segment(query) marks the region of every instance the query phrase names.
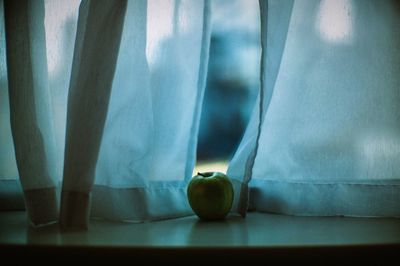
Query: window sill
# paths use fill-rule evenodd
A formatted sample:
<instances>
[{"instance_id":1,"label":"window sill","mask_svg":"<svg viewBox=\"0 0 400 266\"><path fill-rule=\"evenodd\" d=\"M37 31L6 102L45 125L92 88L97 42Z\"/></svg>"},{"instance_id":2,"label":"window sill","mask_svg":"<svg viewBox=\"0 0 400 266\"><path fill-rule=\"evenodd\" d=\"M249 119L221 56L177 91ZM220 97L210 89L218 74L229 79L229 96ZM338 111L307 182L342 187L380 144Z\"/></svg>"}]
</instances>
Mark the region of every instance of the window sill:
<instances>
[{"instance_id":1,"label":"window sill","mask_svg":"<svg viewBox=\"0 0 400 266\"><path fill-rule=\"evenodd\" d=\"M0 250L1 256L23 257L16 254L24 254L24 258L39 259L43 256L63 257L72 259L75 254L82 258L103 260L111 257L154 260L176 260L205 261L207 257L236 261L253 259L270 261L279 260L324 260L328 261L359 257L363 258L380 259L384 256L397 256L400 246L400 219L380 218L301 217L297 217L259 213L249 213L247 218L231 217L225 221L204 223L199 221L195 216L149 223L131 224L92 220L88 232L68 232L60 233L57 225L34 229L27 225L26 212L0 212Z\"/></svg>"}]
</instances>

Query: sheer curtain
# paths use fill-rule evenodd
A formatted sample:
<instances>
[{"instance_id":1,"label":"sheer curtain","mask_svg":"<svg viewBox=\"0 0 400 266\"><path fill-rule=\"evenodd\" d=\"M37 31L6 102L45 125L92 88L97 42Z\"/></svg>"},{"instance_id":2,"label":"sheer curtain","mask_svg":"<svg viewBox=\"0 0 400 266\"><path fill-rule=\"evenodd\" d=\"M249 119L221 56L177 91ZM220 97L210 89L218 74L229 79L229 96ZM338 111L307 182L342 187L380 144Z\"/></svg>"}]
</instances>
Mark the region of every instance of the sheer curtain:
<instances>
[{"instance_id":1,"label":"sheer curtain","mask_svg":"<svg viewBox=\"0 0 400 266\"><path fill-rule=\"evenodd\" d=\"M5 98L9 92L9 109L5 104L5 114L1 124L7 146L1 155L1 198L8 198L8 202L2 202L2 209L12 205L11 188L18 190L16 176L20 178L29 219L34 226L57 221L59 216L62 227L87 227L89 215L112 220L143 221L193 214L187 202L186 190L195 162L195 152L208 58L210 35L210 3L206 1L169 0L105 1L22 1L4 1L5 32L0 41L6 42L7 50L2 43L2 61L7 53L7 64L2 62L2 103L8 104ZM70 14L61 24L58 12L63 8L69 9ZM6 121L10 109L11 131ZM13 163L13 147L15 151L17 167ZM61 193L59 210L58 197Z\"/></svg>"},{"instance_id":2,"label":"sheer curtain","mask_svg":"<svg viewBox=\"0 0 400 266\"><path fill-rule=\"evenodd\" d=\"M320 1L260 1L262 30L262 58L261 77L262 83L259 101L242 142L230 164L229 173L232 177L245 175L251 186L251 206L257 210L298 215L392 216L400 216L400 49L400 6L398 1L324 0Z\"/></svg>"}]
</instances>

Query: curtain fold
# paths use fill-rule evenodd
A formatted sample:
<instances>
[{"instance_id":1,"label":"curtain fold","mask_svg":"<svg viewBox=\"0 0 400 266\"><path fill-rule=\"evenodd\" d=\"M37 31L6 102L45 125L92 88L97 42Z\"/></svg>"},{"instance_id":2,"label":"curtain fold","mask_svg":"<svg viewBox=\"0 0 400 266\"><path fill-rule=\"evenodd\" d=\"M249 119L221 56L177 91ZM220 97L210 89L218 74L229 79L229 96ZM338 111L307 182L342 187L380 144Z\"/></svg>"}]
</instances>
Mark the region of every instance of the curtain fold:
<instances>
[{"instance_id":1,"label":"curtain fold","mask_svg":"<svg viewBox=\"0 0 400 266\"><path fill-rule=\"evenodd\" d=\"M68 100L67 123L64 172L62 189L60 222L61 226L66 228L73 227L87 227L89 222L91 192L95 176L95 170L103 132L119 49L127 3L126 1L88 1L81 2L78 24Z\"/></svg>"},{"instance_id":2,"label":"curtain fold","mask_svg":"<svg viewBox=\"0 0 400 266\"><path fill-rule=\"evenodd\" d=\"M24 191L25 203L30 222L35 226L55 222L58 216L58 208L56 192L57 188L56 176L55 145L53 126L51 116L51 105L47 75L46 47L44 23L44 1L35 2L19 0L17 1L4 1L8 80L10 111L10 118L16 158L20 180Z\"/></svg>"},{"instance_id":3,"label":"curtain fold","mask_svg":"<svg viewBox=\"0 0 400 266\"><path fill-rule=\"evenodd\" d=\"M279 67L282 54L286 39L286 34L290 17L293 1L274 1L270 3L267 1L260 1L261 39L261 45L262 49L260 69L260 93L258 97L249 122L247 128L240 144L236 152L229 165L228 174L235 180L241 180L240 207L238 202L239 211L243 216L249 207L248 184L251 180L255 160L258 149L262 122L272 96L272 90L264 88L270 88L273 86ZM268 46L275 51L273 54L268 52L266 48ZM267 37L267 25L275 31L268 31ZM266 77L266 71L273 75Z\"/></svg>"},{"instance_id":4,"label":"curtain fold","mask_svg":"<svg viewBox=\"0 0 400 266\"><path fill-rule=\"evenodd\" d=\"M251 175L251 205L255 210L299 215L400 216L400 161L400 128L399 124L400 54L400 11L398 1L339 1L325 0L321 1L260 1L263 52L261 74L262 83L259 102L245 136L229 168L232 175L242 175L248 168ZM244 163L249 158L254 158L248 165Z\"/></svg>"}]
</instances>

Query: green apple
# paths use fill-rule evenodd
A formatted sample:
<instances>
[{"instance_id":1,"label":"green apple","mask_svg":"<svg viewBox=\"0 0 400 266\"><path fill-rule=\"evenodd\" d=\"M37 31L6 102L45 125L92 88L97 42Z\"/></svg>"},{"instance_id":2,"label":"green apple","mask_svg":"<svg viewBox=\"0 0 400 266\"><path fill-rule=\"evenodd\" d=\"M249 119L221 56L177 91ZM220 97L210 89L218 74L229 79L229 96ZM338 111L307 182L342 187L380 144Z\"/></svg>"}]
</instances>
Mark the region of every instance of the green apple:
<instances>
[{"instance_id":1,"label":"green apple","mask_svg":"<svg viewBox=\"0 0 400 266\"><path fill-rule=\"evenodd\" d=\"M233 187L231 182L225 174L218 172L205 172L203 173L199 173L192 178L188 186L187 193L190 206L200 219L205 220L215 220L224 219L229 212L232 206L234 195Z\"/></svg>"}]
</instances>

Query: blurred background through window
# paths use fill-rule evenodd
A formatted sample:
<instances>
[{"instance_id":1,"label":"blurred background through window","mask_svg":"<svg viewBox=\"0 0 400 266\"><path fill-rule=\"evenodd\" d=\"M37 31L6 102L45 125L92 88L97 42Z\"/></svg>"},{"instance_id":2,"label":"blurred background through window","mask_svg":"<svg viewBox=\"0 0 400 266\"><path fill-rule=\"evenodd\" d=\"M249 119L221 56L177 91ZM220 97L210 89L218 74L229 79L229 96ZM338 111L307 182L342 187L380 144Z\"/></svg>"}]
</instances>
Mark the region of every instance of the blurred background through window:
<instances>
[{"instance_id":1,"label":"blurred background through window","mask_svg":"<svg viewBox=\"0 0 400 266\"><path fill-rule=\"evenodd\" d=\"M212 28L209 61L207 82L202 110L197 151L197 163L194 173L206 171L219 171L226 172L227 165L239 144L251 114L257 96L259 84L259 68L261 51L260 44L260 29L259 8L257 0L212 0Z\"/></svg>"}]
</instances>

